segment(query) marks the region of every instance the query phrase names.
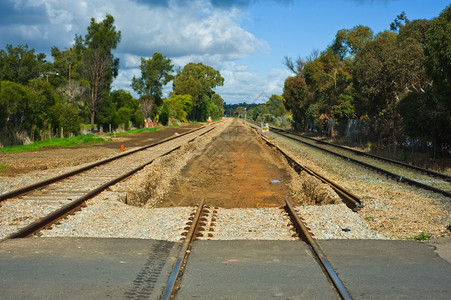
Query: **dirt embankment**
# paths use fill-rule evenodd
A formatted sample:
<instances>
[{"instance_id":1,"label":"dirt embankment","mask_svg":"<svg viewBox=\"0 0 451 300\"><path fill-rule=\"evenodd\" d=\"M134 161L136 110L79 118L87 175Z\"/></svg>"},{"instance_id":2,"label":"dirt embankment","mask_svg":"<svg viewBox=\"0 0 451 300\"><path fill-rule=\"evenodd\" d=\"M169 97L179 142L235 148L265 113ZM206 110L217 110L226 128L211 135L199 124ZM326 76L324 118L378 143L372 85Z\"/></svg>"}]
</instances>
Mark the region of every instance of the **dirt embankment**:
<instances>
[{"instance_id":1,"label":"dirt embankment","mask_svg":"<svg viewBox=\"0 0 451 300\"><path fill-rule=\"evenodd\" d=\"M200 155L190 160L176 178L172 180L173 184L168 192L158 206L162 207L173 206L185 206L196 205L202 198L209 205L227 208L266 207L272 207L284 205L284 199L289 198L299 201L303 193L299 193L295 196L297 188L293 185L299 185L299 176L293 171L276 151L268 147L256 134L251 128L242 124L240 120L234 119L228 127L211 141ZM301 182L299 187L306 188Z\"/></svg>"}]
</instances>

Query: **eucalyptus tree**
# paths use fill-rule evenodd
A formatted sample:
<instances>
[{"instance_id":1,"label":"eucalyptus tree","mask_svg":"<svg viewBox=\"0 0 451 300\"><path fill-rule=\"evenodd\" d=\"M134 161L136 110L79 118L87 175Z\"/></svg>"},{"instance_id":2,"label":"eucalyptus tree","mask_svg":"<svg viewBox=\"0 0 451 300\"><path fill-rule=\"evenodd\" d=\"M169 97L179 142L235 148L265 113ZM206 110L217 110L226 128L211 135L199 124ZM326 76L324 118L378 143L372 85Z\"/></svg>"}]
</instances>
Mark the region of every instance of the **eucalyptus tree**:
<instances>
[{"instance_id":1,"label":"eucalyptus tree","mask_svg":"<svg viewBox=\"0 0 451 300\"><path fill-rule=\"evenodd\" d=\"M94 130L95 115L101 104L106 98L110 92L110 88L113 78L118 75L119 59L113 56L112 50L116 48L121 39L121 31L118 31L114 25L114 19L112 15L107 14L104 20L97 23L93 17L87 29L87 33L83 39L76 35L76 43L82 41L84 46L83 53L83 59L82 76L90 83L90 96L87 100L87 106L90 113L91 129Z\"/></svg>"},{"instance_id":2,"label":"eucalyptus tree","mask_svg":"<svg viewBox=\"0 0 451 300\"><path fill-rule=\"evenodd\" d=\"M141 107L146 118L154 116L159 106L162 106L163 86L169 83L175 77L172 75L174 66L171 64L171 60L160 53L157 52L153 54L152 58L147 59L145 58L141 58L141 63L140 67L141 71L141 77L137 78L133 77L131 86L140 96Z\"/></svg>"},{"instance_id":3,"label":"eucalyptus tree","mask_svg":"<svg viewBox=\"0 0 451 300\"><path fill-rule=\"evenodd\" d=\"M222 97L219 94L215 93L214 93L211 98L212 103L214 103L218 110L216 116L212 116L215 118L221 117L224 116L224 101Z\"/></svg>"},{"instance_id":4,"label":"eucalyptus tree","mask_svg":"<svg viewBox=\"0 0 451 300\"><path fill-rule=\"evenodd\" d=\"M448 5L441 13L438 17L432 20L427 32L427 35L425 49L427 64L427 70L432 79L433 79L434 93L449 115L449 119L451 120L451 103L450 99L451 91L451 12L451 5Z\"/></svg>"},{"instance_id":5,"label":"eucalyptus tree","mask_svg":"<svg viewBox=\"0 0 451 300\"><path fill-rule=\"evenodd\" d=\"M432 143L433 157L441 150L446 156L451 146L451 103L450 99L451 89L451 26L451 5L444 9L440 15L430 21L424 20L414 20L399 29L399 36L404 41L402 46L404 50L403 59L407 60L404 68L399 70L407 75L406 88L410 92L398 104L397 108L402 117L405 130L408 136L419 139L425 145Z\"/></svg>"},{"instance_id":6,"label":"eucalyptus tree","mask_svg":"<svg viewBox=\"0 0 451 300\"><path fill-rule=\"evenodd\" d=\"M188 94L192 96L193 108L191 115L191 119L201 120L205 120L208 116L209 111L211 111L214 98L213 95L215 94L214 89L218 86L222 86L224 82L224 78L221 76L220 72L209 66L199 63L189 63L177 74L173 82L173 94L180 95Z\"/></svg>"},{"instance_id":7,"label":"eucalyptus tree","mask_svg":"<svg viewBox=\"0 0 451 300\"><path fill-rule=\"evenodd\" d=\"M39 77L45 75L44 72L49 70L52 65L45 60L46 56L44 53L38 53L36 54L34 49L29 49L28 45L19 45L15 47L9 44L8 43L5 50L0 49L0 81L9 81L25 85L31 80Z\"/></svg>"},{"instance_id":8,"label":"eucalyptus tree","mask_svg":"<svg viewBox=\"0 0 451 300\"><path fill-rule=\"evenodd\" d=\"M373 31L367 26L358 25L350 29L342 29L337 32L334 40L332 43L331 48L334 53L338 55L341 60L343 60L346 58L350 58L352 59L367 42L372 40L374 37Z\"/></svg>"}]
</instances>

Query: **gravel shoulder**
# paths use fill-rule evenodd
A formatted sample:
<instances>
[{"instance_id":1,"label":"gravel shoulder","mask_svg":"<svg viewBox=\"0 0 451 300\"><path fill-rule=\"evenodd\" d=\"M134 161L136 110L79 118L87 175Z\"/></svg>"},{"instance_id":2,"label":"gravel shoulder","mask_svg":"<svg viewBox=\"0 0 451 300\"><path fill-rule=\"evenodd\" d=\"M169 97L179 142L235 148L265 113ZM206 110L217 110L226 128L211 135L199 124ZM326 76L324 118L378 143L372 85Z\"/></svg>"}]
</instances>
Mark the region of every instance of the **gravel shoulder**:
<instances>
[{"instance_id":1,"label":"gravel shoulder","mask_svg":"<svg viewBox=\"0 0 451 300\"><path fill-rule=\"evenodd\" d=\"M451 237L451 200L445 196L397 182L375 172L312 148L283 137L269 131L267 136L298 159L300 163L341 185L362 198L365 207L357 213L368 225L372 229L392 239L411 239L425 237L439 238L440 237Z\"/></svg>"}]
</instances>

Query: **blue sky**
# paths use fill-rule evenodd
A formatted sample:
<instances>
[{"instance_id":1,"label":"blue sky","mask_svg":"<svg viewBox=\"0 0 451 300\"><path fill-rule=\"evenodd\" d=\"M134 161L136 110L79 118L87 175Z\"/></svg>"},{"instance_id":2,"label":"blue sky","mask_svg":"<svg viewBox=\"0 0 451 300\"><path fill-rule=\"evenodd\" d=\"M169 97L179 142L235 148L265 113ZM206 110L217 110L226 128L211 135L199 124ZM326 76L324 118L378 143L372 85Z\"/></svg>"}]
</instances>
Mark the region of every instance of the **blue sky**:
<instances>
[{"instance_id":1,"label":"blue sky","mask_svg":"<svg viewBox=\"0 0 451 300\"><path fill-rule=\"evenodd\" d=\"M344 28L348 29L358 25L368 26L376 33L388 29L390 24L400 12L405 11L409 19L430 19L438 16L451 1L437 0L239 0L230 1L214 0L197 0L191 1L167 0L1 0L0 5L0 46L3 50L6 44L18 45L23 44L49 55L51 47L56 46L62 49L71 47L75 34L85 35L91 16L100 22L107 12L115 17L117 28L122 31L122 40L115 52L121 61L120 72L114 83L114 88L132 91L130 85L132 76L140 76L139 64L141 57L151 57L156 51L172 59L174 65L182 67L189 62L201 62L219 70L225 79L224 86L215 89L227 103L251 102L265 102L270 95L282 93L284 80L292 74L283 65L284 56L305 57L315 49L322 51L332 42L337 31ZM165 89L166 93L172 89L170 83Z\"/></svg>"}]
</instances>

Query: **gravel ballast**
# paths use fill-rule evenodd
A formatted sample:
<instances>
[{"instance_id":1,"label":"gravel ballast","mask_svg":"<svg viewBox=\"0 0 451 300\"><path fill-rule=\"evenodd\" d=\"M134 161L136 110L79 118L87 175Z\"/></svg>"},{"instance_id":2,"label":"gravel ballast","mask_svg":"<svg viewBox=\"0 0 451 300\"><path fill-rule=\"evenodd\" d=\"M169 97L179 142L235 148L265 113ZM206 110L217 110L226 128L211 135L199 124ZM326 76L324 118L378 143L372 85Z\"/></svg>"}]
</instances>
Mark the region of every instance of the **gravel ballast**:
<instances>
[{"instance_id":1,"label":"gravel ballast","mask_svg":"<svg viewBox=\"0 0 451 300\"><path fill-rule=\"evenodd\" d=\"M48 237L90 237L113 238L134 238L179 241L183 239L190 216L195 212L196 207L152 208L129 206L118 200L118 195L112 192L105 192L87 203L87 207L69 217L51 229L42 231L39 236ZM239 208L231 209L215 208L210 210L202 230L202 236L198 239L225 240L296 240L290 227L288 215L280 208ZM337 205L311 206L296 206L297 211L310 229L316 239L387 239L387 237L372 230L357 214L353 212L343 204Z\"/></svg>"},{"instance_id":2,"label":"gravel ballast","mask_svg":"<svg viewBox=\"0 0 451 300\"><path fill-rule=\"evenodd\" d=\"M401 183L395 181L375 172L357 165L281 136L272 132L266 134L270 139L295 157L298 162L342 186L361 198L364 206L358 213L361 219L372 229L392 239L413 239L419 237L428 237L435 238L451 236L451 200L445 196Z\"/></svg>"},{"instance_id":3,"label":"gravel ballast","mask_svg":"<svg viewBox=\"0 0 451 300\"><path fill-rule=\"evenodd\" d=\"M195 158L210 141L224 130L225 124L212 133L199 138L194 142L167 156L156 161L135 176L110 188L110 192L105 192L87 203L87 207L51 230L44 231L43 236L68 236L147 238L164 239L175 241L183 238L189 217L194 211L196 207L186 208L175 207L162 209L154 207L170 189L176 176L189 160ZM228 209L217 207L208 209L207 219L202 226L200 239L227 240L296 240L289 224L289 217L281 208L234 208ZM346 239L351 238L374 239L386 239L387 237L372 230L360 216L342 204L297 206L298 211L317 239ZM319 188L321 192L313 193L332 199L330 203L338 203L336 194L315 180L302 178L303 175L289 183L293 196L300 201L312 195L302 190L313 190ZM292 176L298 176L293 172Z\"/></svg>"}]
</instances>

